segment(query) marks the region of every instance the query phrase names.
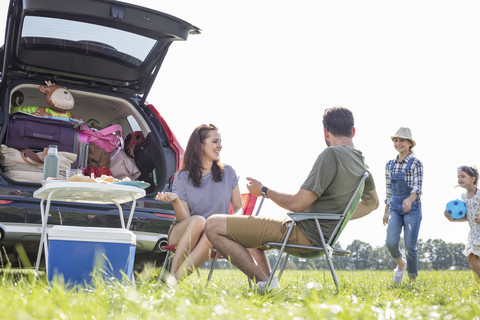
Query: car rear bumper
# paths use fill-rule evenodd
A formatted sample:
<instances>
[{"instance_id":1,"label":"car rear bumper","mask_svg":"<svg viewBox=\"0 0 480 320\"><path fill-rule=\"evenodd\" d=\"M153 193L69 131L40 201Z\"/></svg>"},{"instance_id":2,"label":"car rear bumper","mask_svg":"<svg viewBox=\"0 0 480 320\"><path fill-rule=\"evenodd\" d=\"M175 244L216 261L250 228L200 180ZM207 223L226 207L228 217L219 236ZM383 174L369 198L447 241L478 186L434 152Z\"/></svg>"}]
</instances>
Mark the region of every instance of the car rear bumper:
<instances>
[{"instance_id":1,"label":"car rear bumper","mask_svg":"<svg viewBox=\"0 0 480 320\"><path fill-rule=\"evenodd\" d=\"M19 223L7 223L9 222L0 224L0 246L13 246L18 243L27 244L29 248L36 244L38 246L41 234L41 227L39 224ZM137 231L133 231L136 235L136 251L139 252L148 251L161 252L160 245L165 244L167 238L167 234ZM54 226L52 225L47 225L47 233Z\"/></svg>"}]
</instances>

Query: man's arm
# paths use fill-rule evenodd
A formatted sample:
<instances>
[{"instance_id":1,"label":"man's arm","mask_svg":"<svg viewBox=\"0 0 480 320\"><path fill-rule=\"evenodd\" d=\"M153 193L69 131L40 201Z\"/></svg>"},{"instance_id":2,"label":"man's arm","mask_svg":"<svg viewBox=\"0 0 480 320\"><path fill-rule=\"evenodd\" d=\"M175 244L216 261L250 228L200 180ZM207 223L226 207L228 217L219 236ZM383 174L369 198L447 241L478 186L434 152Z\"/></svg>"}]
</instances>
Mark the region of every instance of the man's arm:
<instances>
[{"instance_id":1,"label":"man's arm","mask_svg":"<svg viewBox=\"0 0 480 320\"><path fill-rule=\"evenodd\" d=\"M367 215L374 210L378 208L379 204L379 201L378 196L375 189L372 190L364 192L358 205L351 218L352 220L360 218Z\"/></svg>"},{"instance_id":2,"label":"man's arm","mask_svg":"<svg viewBox=\"0 0 480 320\"><path fill-rule=\"evenodd\" d=\"M301 212L309 208L318 197L315 193L305 189L301 189L295 194L290 194L282 193L268 188L267 197L271 199L275 203L279 206L289 211L296 212ZM255 196L261 196L261 192L263 185L262 183L256 180L251 178L247 178L248 182L247 187L250 193Z\"/></svg>"}]
</instances>

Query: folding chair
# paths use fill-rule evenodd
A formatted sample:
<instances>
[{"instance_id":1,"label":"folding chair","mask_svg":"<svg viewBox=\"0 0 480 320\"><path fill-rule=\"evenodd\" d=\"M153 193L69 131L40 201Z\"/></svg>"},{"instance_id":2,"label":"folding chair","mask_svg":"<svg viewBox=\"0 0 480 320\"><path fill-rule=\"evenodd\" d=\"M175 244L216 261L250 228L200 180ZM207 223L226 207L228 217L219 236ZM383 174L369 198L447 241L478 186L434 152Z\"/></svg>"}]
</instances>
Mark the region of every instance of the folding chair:
<instances>
[{"instance_id":1,"label":"folding chair","mask_svg":"<svg viewBox=\"0 0 480 320\"><path fill-rule=\"evenodd\" d=\"M255 207L257 198L249 193L246 193L241 195L243 211L243 215L251 215ZM165 271L169 270L172 257L176 250L176 245L165 245L161 246L162 250L166 251L166 255L159 278L159 280L163 279ZM217 251L213 249L211 253L210 259L213 260L212 262L207 280L207 285L210 280L213 273L214 268L216 261L220 258L224 258ZM263 198L259 205L256 214L256 216L259 212L263 203ZM230 210L228 214L232 214L234 209L230 206ZM197 274L200 276L198 269L197 270Z\"/></svg>"},{"instance_id":2,"label":"folding chair","mask_svg":"<svg viewBox=\"0 0 480 320\"><path fill-rule=\"evenodd\" d=\"M338 290L339 285L332 261L332 255L349 256L351 252L347 250L333 248L343 230L350 219L358 204L363 193L365 181L369 173L365 173L361 179L351 199L342 214L322 213L287 213L292 220L283 243L275 242L266 243L266 248L276 249L280 250L275 262L270 276L267 283L267 287L270 285L283 254L285 251L286 254L279 272L278 279L279 281L290 254L303 258L315 258L325 254L333 279ZM315 220L322 246L306 246L302 245L288 244L289 237L294 226L298 221L306 220L311 219ZM336 220L337 223L328 241L326 243L319 220ZM306 249L310 251L295 252L295 249Z\"/></svg>"}]
</instances>

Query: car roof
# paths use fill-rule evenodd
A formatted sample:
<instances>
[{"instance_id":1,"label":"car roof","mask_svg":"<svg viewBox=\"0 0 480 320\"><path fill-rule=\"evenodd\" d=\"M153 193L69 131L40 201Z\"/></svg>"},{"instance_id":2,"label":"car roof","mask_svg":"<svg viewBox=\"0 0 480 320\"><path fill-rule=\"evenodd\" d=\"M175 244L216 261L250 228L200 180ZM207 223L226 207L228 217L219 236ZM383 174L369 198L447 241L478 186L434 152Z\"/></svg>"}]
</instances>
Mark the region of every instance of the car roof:
<instances>
[{"instance_id":1,"label":"car roof","mask_svg":"<svg viewBox=\"0 0 480 320\"><path fill-rule=\"evenodd\" d=\"M4 50L5 57L2 71L4 82L10 74L22 74L30 78L39 76L53 79L57 82L64 82L93 87L101 90L123 92L142 95L146 98L171 43L178 40L186 40L189 34L198 34L201 30L185 21L164 13L135 5L111 0L11 0L7 21Z\"/></svg>"}]
</instances>

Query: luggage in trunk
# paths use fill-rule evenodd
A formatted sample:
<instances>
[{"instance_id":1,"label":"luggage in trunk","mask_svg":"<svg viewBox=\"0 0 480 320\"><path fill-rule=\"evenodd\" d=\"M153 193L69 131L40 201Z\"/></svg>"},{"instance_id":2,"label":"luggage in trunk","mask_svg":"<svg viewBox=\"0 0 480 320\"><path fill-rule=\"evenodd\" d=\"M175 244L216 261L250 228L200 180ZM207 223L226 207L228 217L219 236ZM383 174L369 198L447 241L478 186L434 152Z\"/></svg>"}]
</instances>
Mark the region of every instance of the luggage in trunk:
<instances>
[{"instance_id":1,"label":"luggage in trunk","mask_svg":"<svg viewBox=\"0 0 480 320\"><path fill-rule=\"evenodd\" d=\"M134 151L136 166L140 169L141 173L137 180L147 182L151 185L146 189L146 193L153 192L154 188L158 186L157 177L156 166L153 159L158 159L158 149L155 145L153 140L149 133L142 143L135 145Z\"/></svg>"},{"instance_id":2,"label":"luggage in trunk","mask_svg":"<svg viewBox=\"0 0 480 320\"><path fill-rule=\"evenodd\" d=\"M20 150L27 149L38 150L42 150L50 145L57 145L59 151L72 152L77 153L79 150L75 150L77 134L73 123L66 120L62 120L45 117L39 117L21 113L15 113L10 115L8 131L6 142L7 146Z\"/></svg>"}]
</instances>

